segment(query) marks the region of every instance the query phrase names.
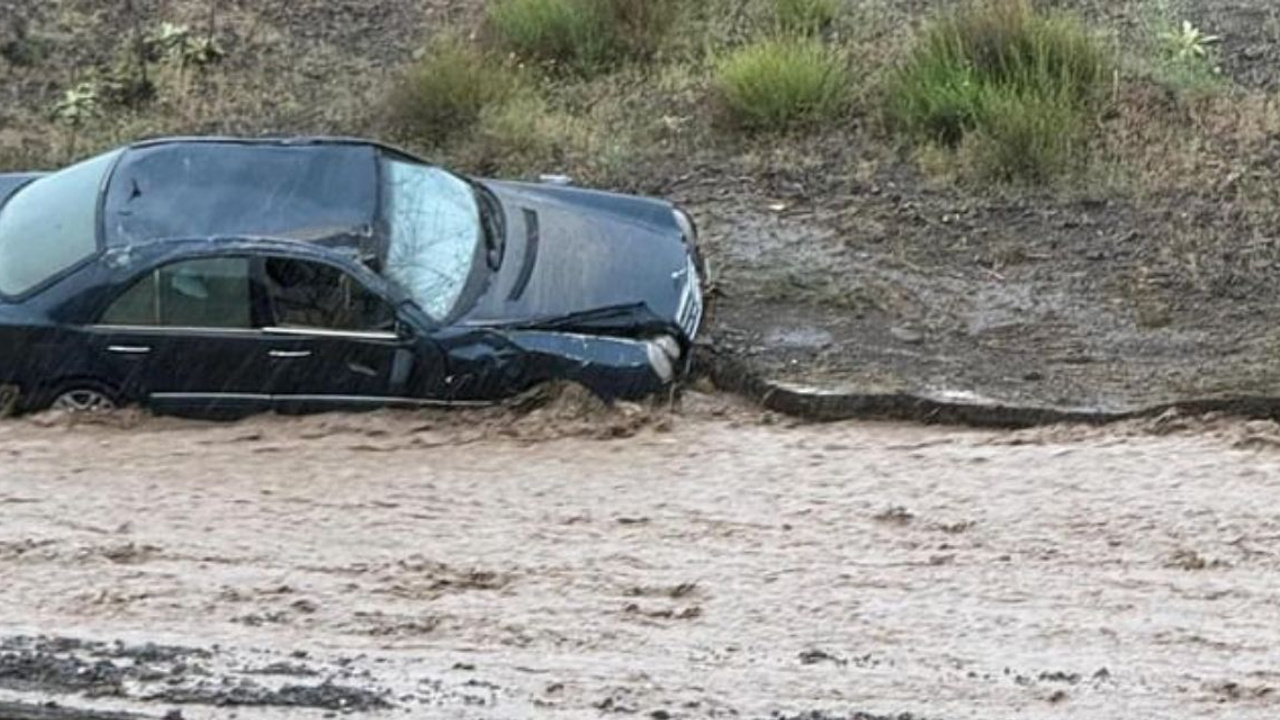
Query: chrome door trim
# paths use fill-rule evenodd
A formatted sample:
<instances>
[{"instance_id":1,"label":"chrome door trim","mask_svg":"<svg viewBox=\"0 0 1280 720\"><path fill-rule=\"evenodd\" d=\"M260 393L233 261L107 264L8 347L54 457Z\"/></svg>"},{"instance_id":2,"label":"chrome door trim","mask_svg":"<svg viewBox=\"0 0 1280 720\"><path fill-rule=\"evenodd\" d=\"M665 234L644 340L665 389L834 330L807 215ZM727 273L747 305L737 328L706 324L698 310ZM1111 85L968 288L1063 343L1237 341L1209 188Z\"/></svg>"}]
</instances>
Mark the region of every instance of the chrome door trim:
<instances>
[{"instance_id":1,"label":"chrome door trim","mask_svg":"<svg viewBox=\"0 0 1280 720\"><path fill-rule=\"evenodd\" d=\"M170 400L226 400L249 401L259 401L268 402L272 400L272 395L245 393L202 393L165 392L161 393L151 393L148 398Z\"/></svg>"},{"instance_id":2,"label":"chrome door trim","mask_svg":"<svg viewBox=\"0 0 1280 720\"><path fill-rule=\"evenodd\" d=\"M326 395L320 394L274 395L230 393L152 393L149 397L156 399L175 400L236 400L259 401L287 401L376 405L405 405L423 407L489 407L497 404L501 401L450 401L402 397L376 396Z\"/></svg>"},{"instance_id":3,"label":"chrome door trim","mask_svg":"<svg viewBox=\"0 0 1280 720\"><path fill-rule=\"evenodd\" d=\"M178 335L187 334L207 334L249 336L261 336L263 332L257 329L175 326L117 325L94 324L83 326L84 330L94 332L109 332Z\"/></svg>"},{"instance_id":4,"label":"chrome door trim","mask_svg":"<svg viewBox=\"0 0 1280 720\"><path fill-rule=\"evenodd\" d=\"M111 345L107 347L107 351L112 353L126 355L145 355L152 352L152 348L148 346L137 346Z\"/></svg>"},{"instance_id":5,"label":"chrome door trim","mask_svg":"<svg viewBox=\"0 0 1280 720\"><path fill-rule=\"evenodd\" d=\"M277 395L272 397L276 402L285 401L310 402L342 404L395 405L407 405L423 407L485 407L495 405L498 401L451 401L389 396L365 396L314 394L300 394L296 395Z\"/></svg>"},{"instance_id":6,"label":"chrome door trim","mask_svg":"<svg viewBox=\"0 0 1280 720\"><path fill-rule=\"evenodd\" d=\"M338 330L312 328L290 327L268 327L263 329L263 332L269 335L280 335L296 337L312 337L363 340L394 341L401 339L395 332L356 331Z\"/></svg>"}]
</instances>

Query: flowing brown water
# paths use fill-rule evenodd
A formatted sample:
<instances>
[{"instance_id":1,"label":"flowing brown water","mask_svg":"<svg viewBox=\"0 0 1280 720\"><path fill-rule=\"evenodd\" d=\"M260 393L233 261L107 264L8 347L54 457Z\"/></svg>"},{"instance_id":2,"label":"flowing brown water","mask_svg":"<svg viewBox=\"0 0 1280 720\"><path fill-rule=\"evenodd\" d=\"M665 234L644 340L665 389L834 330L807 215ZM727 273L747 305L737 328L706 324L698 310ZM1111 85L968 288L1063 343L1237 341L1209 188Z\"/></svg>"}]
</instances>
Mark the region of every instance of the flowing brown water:
<instances>
[{"instance_id":1,"label":"flowing brown water","mask_svg":"<svg viewBox=\"0 0 1280 720\"><path fill-rule=\"evenodd\" d=\"M100 640L152 641L219 649L206 664L234 669L295 655L322 668L346 668L343 682L388 691L397 713L412 716L585 718L632 711L646 717L767 717L771 712L912 713L924 718L1274 718L1280 710L1280 457L1272 424L1223 421L1005 433L862 423L807 427L772 421L718 399L695 397L680 414L544 412L506 423L491 415L264 418L226 426L143 419L120 426L25 420L0 424L0 636L41 634ZM92 699L3 683L0 696L159 711L128 684L123 699ZM319 711L244 707L240 717L320 717ZM226 717L226 710L190 704L184 717Z\"/></svg>"}]
</instances>

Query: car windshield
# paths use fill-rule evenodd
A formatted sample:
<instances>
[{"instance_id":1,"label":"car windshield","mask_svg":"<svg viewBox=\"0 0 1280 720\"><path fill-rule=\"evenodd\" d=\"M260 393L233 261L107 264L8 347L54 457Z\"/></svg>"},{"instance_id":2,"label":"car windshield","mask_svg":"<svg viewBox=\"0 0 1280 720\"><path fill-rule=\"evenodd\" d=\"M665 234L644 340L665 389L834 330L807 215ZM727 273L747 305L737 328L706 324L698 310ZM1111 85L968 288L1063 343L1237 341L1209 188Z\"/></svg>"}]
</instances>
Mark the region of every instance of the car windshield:
<instances>
[{"instance_id":1,"label":"car windshield","mask_svg":"<svg viewBox=\"0 0 1280 720\"><path fill-rule=\"evenodd\" d=\"M14 296L23 294L93 255L97 249L97 217L98 199L104 176L112 166L119 153L113 152L93 158L31 183L9 199L0 210L0 294Z\"/></svg>"},{"instance_id":2,"label":"car windshield","mask_svg":"<svg viewBox=\"0 0 1280 720\"><path fill-rule=\"evenodd\" d=\"M466 181L441 169L427 165L387 158L382 161L382 194L383 216L389 235L383 273L391 281L400 286L419 307L437 320L445 319L458 303L472 271L482 233L480 210L474 190Z\"/></svg>"}]
</instances>

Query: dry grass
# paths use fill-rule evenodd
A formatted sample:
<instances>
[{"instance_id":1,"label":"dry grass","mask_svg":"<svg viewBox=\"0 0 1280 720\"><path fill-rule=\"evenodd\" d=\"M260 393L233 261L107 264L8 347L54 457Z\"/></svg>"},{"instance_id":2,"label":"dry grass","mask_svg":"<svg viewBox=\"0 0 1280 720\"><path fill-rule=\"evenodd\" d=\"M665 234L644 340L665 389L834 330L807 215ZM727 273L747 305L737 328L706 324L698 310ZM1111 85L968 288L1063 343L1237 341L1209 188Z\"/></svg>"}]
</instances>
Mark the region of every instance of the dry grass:
<instances>
[{"instance_id":1,"label":"dry grass","mask_svg":"<svg viewBox=\"0 0 1280 720\"><path fill-rule=\"evenodd\" d=\"M519 94L529 94L520 71L475 47L454 38L444 38L433 43L421 60L414 64L394 86L386 102L387 128L399 138L430 147L439 147L455 137L469 133L481 119Z\"/></svg>"}]
</instances>

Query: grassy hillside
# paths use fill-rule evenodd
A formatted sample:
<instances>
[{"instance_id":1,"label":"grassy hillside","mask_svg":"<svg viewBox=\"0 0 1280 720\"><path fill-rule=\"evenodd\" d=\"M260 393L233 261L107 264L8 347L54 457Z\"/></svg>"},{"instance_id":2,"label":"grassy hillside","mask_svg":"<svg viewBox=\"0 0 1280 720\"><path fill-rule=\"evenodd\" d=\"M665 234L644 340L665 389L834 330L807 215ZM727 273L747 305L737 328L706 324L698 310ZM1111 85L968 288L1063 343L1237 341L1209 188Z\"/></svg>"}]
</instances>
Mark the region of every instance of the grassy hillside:
<instances>
[{"instance_id":1,"label":"grassy hillside","mask_svg":"<svg viewBox=\"0 0 1280 720\"><path fill-rule=\"evenodd\" d=\"M1045 86L1028 93L974 77L975 98L942 97L969 81L954 62L948 71L939 49L953 31L1042 33L1044 28L958 27L969 20L948 15L958 2L807 0L587 0L583 8L620 6L604 13L572 8L573 0L471 2L436 0L209 2L202 0L130 0L108 8L88 0L9 0L0 41L0 168L56 165L131 138L174 133L336 133L380 135L470 170L507 173L566 171L609 186L640 187L711 164L754 173L842 161L866 169L866 163L901 165L924 181L1028 184L1097 188L1100 183L1117 192L1196 192L1255 183L1248 166L1280 125L1272 90L1280 14L1262 2L1217 11L1210 2L1076 0L1036 14L1091 48L1088 109L1059 108L1057 77L1029 77L1026 82ZM974 115L971 136L938 142L923 114L951 111ZM1018 0L983 3L981 22L1006 23ZM1026 116L1059 129L1054 132L1010 123ZM1001 151L1044 166L1012 167ZM1042 148L1035 135L1048 133L1058 144Z\"/></svg>"}]
</instances>

